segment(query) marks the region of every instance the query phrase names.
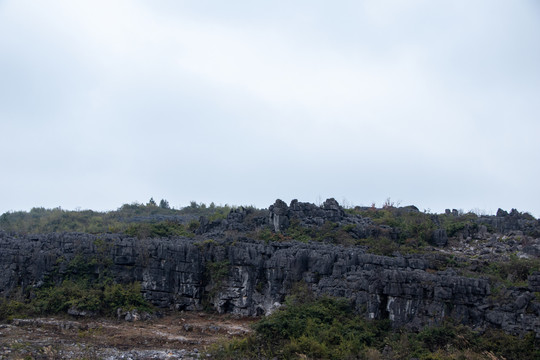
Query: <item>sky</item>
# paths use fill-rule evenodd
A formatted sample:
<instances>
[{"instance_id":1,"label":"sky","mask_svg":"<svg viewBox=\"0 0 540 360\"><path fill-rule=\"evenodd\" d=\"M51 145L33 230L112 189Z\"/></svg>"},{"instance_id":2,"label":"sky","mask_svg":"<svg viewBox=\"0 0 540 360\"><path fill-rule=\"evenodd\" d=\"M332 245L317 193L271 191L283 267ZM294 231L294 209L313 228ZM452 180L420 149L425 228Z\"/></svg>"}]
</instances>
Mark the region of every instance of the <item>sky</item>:
<instances>
[{"instance_id":1,"label":"sky","mask_svg":"<svg viewBox=\"0 0 540 360\"><path fill-rule=\"evenodd\" d=\"M115 210L123 204L164 198L176 209L194 202L269 207L277 198L318 203L331 196L346 206L380 204L388 199L401 206L413 204L423 211L442 212L446 207L489 214L514 208L540 217L540 2L533 0L447 0L299 1L53 0L0 0L0 213L37 207L73 209Z\"/></svg>"}]
</instances>

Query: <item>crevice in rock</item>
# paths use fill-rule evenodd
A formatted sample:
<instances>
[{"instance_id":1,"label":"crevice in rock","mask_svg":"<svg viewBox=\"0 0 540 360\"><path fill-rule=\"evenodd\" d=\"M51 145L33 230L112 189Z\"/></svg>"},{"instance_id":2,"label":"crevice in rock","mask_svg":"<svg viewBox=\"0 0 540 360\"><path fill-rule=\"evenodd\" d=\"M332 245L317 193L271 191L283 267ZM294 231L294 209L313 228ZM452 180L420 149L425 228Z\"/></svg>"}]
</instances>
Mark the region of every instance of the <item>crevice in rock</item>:
<instances>
[{"instance_id":1,"label":"crevice in rock","mask_svg":"<svg viewBox=\"0 0 540 360\"><path fill-rule=\"evenodd\" d=\"M389 319L389 313L387 308L388 304L388 295L384 294L380 294L379 296L380 300L379 307L379 313L380 319Z\"/></svg>"}]
</instances>

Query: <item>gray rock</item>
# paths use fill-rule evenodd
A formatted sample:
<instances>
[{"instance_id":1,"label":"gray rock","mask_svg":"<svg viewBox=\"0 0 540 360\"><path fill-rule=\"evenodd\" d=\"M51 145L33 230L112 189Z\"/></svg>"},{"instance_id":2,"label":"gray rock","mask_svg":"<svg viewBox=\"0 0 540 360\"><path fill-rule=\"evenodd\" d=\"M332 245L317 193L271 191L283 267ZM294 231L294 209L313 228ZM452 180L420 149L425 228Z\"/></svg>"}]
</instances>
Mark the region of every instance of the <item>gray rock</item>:
<instances>
[{"instance_id":1,"label":"gray rock","mask_svg":"<svg viewBox=\"0 0 540 360\"><path fill-rule=\"evenodd\" d=\"M73 233L15 236L0 231L0 295L8 296L18 289L33 291L47 279L60 282L67 273L69 263L76 257L106 259L110 264L107 270L117 283L140 282L144 297L158 307L182 310L201 310L204 304L215 308L218 312L247 316L269 314L280 306L297 283L304 283L315 296L326 295L348 298L357 312L369 318L389 318L395 326L415 329L439 323L447 318L478 327L494 326L510 332L523 334L531 330L540 336L540 305L531 292L540 292L540 272L529 275L527 288L515 288L494 298L488 280L460 276L454 271L432 271L433 256L415 255L388 257L366 253L363 247L347 247L321 243L276 242L267 244L245 237L227 240L224 232L228 230L243 232L261 226L271 227L276 232L285 231L291 225L315 228L329 222L346 227L351 235L360 238L374 235L378 232L393 233L394 229L375 226L370 219L346 213L334 199L328 199L320 206L293 200L289 206L279 199L266 211L255 213L243 208L234 209L225 219L211 222L201 217L197 238L137 239L117 234L101 234L98 238L108 246L96 247L96 235ZM480 226L465 228L466 236L487 238L484 230L490 228L527 233L531 226L538 226L538 222L514 211L507 215L478 218ZM508 245L495 239L484 249L487 262L496 250L505 254ZM433 244L445 247L449 238L441 227L433 235ZM144 318L143 314L118 310L118 317L129 321ZM95 276L105 269L96 264L90 269ZM78 310L70 309L74 316L82 316ZM537 243L531 240L527 246L537 247ZM526 249L531 254L536 250Z\"/></svg>"},{"instance_id":2,"label":"gray rock","mask_svg":"<svg viewBox=\"0 0 540 360\"><path fill-rule=\"evenodd\" d=\"M269 223L273 226L273 230L277 233L279 233L286 229L289 225L289 211L288 207L286 203L279 199L273 204L269 208Z\"/></svg>"},{"instance_id":3,"label":"gray rock","mask_svg":"<svg viewBox=\"0 0 540 360\"><path fill-rule=\"evenodd\" d=\"M72 316L81 317L93 317L97 316L97 313L95 312L83 310L80 310L74 307L68 309L68 314Z\"/></svg>"},{"instance_id":4,"label":"gray rock","mask_svg":"<svg viewBox=\"0 0 540 360\"><path fill-rule=\"evenodd\" d=\"M432 244L436 246L443 247L447 245L448 241L447 232L443 229L436 229L433 231L432 240Z\"/></svg>"}]
</instances>

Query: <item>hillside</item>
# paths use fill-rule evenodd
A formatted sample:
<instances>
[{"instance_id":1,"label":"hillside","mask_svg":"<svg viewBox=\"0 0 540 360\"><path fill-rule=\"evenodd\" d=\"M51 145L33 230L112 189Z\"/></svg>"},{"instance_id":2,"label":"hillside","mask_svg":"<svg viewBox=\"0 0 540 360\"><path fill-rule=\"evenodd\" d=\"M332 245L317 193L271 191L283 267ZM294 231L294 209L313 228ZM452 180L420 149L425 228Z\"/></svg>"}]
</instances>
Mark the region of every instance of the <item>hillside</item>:
<instances>
[{"instance_id":1,"label":"hillside","mask_svg":"<svg viewBox=\"0 0 540 360\"><path fill-rule=\"evenodd\" d=\"M113 212L76 211L34 209L29 212L7 213L0 216L0 290L2 298L0 318L8 320L22 316L65 314L76 317L114 316L118 318L153 317L156 311L205 311L244 317L277 316L285 311L324 299L346 299L345 307L329 304L367 321L387 321L390 327L379 332L387 342L359 343L353 352L365 354L368 348L383 355L392 333L421 334L429 329L448 329L448 323L470 329L470 335L497 334L498 338L517 336L515 342L528 340L521 348L528 353L519 356L534 356L540 334L540 222L526 212L499 210L495 216L483 216L451 210L438 214L420 212L415 206L397 207L387 204L382 208L369 207L343 208L332 198L319 205L294 201L288 205L279 199L267 209L193 204L183 210L170 209L167 202L125 205ZM477 348L475 353L509 357L501 347L495 349ZM435 353L448 344L443 341L423 354ZM300 355L314 346L306 344L294 351ZM320 352L310 356L327 358L335 352ZM295 352L278 353L271 355L286 358ZM387 350L386 358L399 358L395 350L391 355ZM474 347L471 339L461 350ZM259 345L266 341L259 336Z\"/></svg>"}]
</instances>

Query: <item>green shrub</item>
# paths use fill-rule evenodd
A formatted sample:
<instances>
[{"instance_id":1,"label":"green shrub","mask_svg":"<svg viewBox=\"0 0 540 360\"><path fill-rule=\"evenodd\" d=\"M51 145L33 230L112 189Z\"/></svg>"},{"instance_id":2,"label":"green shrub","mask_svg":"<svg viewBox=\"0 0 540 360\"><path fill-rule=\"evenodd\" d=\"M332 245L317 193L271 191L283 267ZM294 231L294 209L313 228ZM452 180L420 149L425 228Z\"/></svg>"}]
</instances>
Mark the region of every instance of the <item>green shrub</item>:
<instances>
[{"instance_id":1,"label":"green shrub","mask_svg":"<svg viewBox=\"0 0 540 360\"><path fill-rule=\"evenodd\" d=\"M22 314L28 314L32 311L27 304L23 302L16 300L9 300L4 298L0 298L0 321L8 320L15 316Z\"/></svg>"},{"instance_id":2,"label":"green shrub","mask_svg":"<svg viewBox=\"0 0 540 360\"><path fill-rule=\"evenodd\" d=\"M455 327L446 325L441 326L425 328L419 333L417 337L424 345L429 351L434 352L438 349L453 341L456 336Z\"/></svg>"},{"instance_id":3,"label":"green shrub","mask_svg":"<svg viewBox=\"0 0 540 360\"><path fill-rule=\"evenodd\" d=\"M171 221L162 221L164 222L152 223L138 223L129 225L124 231L127 235L143 239L146 238L162 237L167 238L176 236L189 237L193 237L194 233L186 228L183 224L177 222Z\"/></svg>"},{"instance_id":4,"label":"green shrub","mask_svg":"<svg viewBox=\"0 0 540 360\"><path fill-rule=\"evenodd\" d=\"M257 350L251 348L252 352L261 352L264 356L288 359L304 355L310 358L339 359L360 355L365 346L380 345L381 336L388 328L388 322L367 321L357 315L353 315L349 302L344 299L338 299L327 297L306 301L303 296L288 298L285 306L270 316L263 319L254 325Z\"/></svg>"},{"instance_id":5,"label":"green shrub","mask_svg":"<svg viewBox=\"0 0 540 360\"><path fill-rule=\"evenodd\" d=\"M228 260L221 261L210 261L206 262L206 265L204 275L205 280L208 285L207 290L208 290L202 300L204 309L208 311L213 311L213 301L216 296L223 288L224 283L229 273L230 264Z\"/></svg>"},{"instance_id":6,"label":"green shrub","mask_svg":"<svg viewBox=\"0 0 540 360\"><path fill-rule=\"evenodd\" d=\"M206 278L213 282L217 284L221 284L226 278L229 273L229 267L230 263L227 259L222 261L206 262L206 268L205 272Z\"/></svg>"},{"instance_id":7,"label":"green shrub","mask_svg":"<svg viewBox=\"0 0 540 360\"><path fill-rule=\"evenodd\" d=\"M108 257L98 256L87 258L81 254L77 254L69 263L65 264L64 258L59 258L54 269L45 280L43 286L36 288L27 288L25 294L19 294L18 298L8 299L1 299L0 304L0 320L13 316L27 316L65 313L72 308L82 311L89 311L96 314L109 316L114 314L117 308L134 309L141 311L151 311L152 307L142 296L140 284L136 282L127 284L115 283L109 275L109 268L112 263ZM60 272L58 267L65 265L65 271ZM101 243L98 241L95 245L99 247Z\"/></svg>"},{"instance_id":8,"label":"green shrub","mask_svg":"<svg viewBox=\"0 0 540 360\"><path fill-rule=\"evenodd\" d=\"M138 223L133 227L133 218L148 217L159 215L184 215L205 216L212 220L226 218L232 207L227 205L222 206L198 204L194 202L189 206L182 209L171 209L167 200L162 199L159 207L152 198L147 204L132 203L123 205L115 211L103 212L98 212L90 210L76 211L63 210L59 207L54 209L34 208L29 211L6 212L0 216L0 228L6 231L15 232L23 234L38 233L71 232L80 232L96 234L110 232L122 232L126 230L133 233L133 236L150 236L154 233L158 236L166 237L171 236L188 236L184 230L169 224L162 224L155 227L148 227L142 226L138 229ZM252 211L254 207L246 207L247 210ZM153 225L152 221L143 224ZM191 226L190 231L194 230Z\"/></svg>"},{"instance_id":9,"label":"green shrub","mask_svg":"<svg viewBox=\"0 0 540 360\"><path fill-rule=\"evenodd\" d=\"M300 292L286 301L286 305L253 325L254 333L244 338L221 343L210 350L210 357L218 359L246 359L261 358L294 359L308 358L313 359L380 359L384 358L401 359L417 358L422 360L503 358L509 360L531 360L540 358L540 340L535 338L533 333L521 338L506 334L499 330L489 330L480 334L467 327L447 322L437 326L427 327L416 333L399 329L391 330L389 321L379 321L367 320L353 313L347 300L325 297L316 299L312 296L303 297L306 287L299 286ZM392 350L391 355L382 355L387 347Z\"/></svg>"},{"instance_id":10,"label":"green shrub","mask_svg":"<svg viewBox=\"0 0 540 360\"><path fill-rule=\"evenodd\" d=\"M478 269L479 272L486 275L491 276L492 280L501 282L506 286L526 286L528 277L531 274L536 271L540 271L540 259L536 258L531 259L523 258L519 258L513 253L510 257L509 261L498 261L486 263L482 268Z\"/></svg>"},{"instance_id":11,"label":"green shrub","mask_svg":"<svg viewBox=\"0 0 540 360\"><path fill-rule=\"evenodd\" d=\"M540 339L536 338L534 333L532 332L521 338L507 334L499 330L495 330L491 329L481 336L475 336L472 345L477 351L487 351L492 352L508 360L536 360L540 359Z\"/></svg>"},{"instance_id":12,"label":"green shrub","mask_svg":"<svg viewBox=\"0 0 540 360\"><path fill-rule=\"evenodd\" d=\"M64 280L60 285L42 288L35 291L32 299L23 304L19 302L4 300L4 303L0 303L0 314L3 318L17 314L22 315L40 315L64 313L73 308L82 311L89 311L96 314L109 316L115 314L117 308L122 308L128 310L136 309L140 311L152 311L152 306L142 297L140 283L120 284L115 283L103 284L90 283L82 280L76 282L71 280Z\"/></svg>"},{"instance_id":13,"label":"green shrub","mask_svg":"<svg viewBox=\"0 0 540 360\"><path fill-rule=\"evenodd\" d=\"M369 238L360 240L356 243L367 246L369 249L370 253L386 256L391 256L392 254L400 249L400 246L394 241L386 237L382 237L378 238L371 237Z\"/></svg>"},{"instance_id":14,"label":"green shrub","mask_svg":"<svg viewBox=\"0 0 540 360\"><path fill-rule=\"evenodd\" d=\"M115 283L106 285L103 291L103 298L104 306L103 308L106 312L113 313L116 309L121 308L125 310L131 310L136 309L140 311L151 311L152 309L151 305L144 299L141 293L141 285L137 282L127 284L121 284Z\"/></svg>"}]
</instances>

